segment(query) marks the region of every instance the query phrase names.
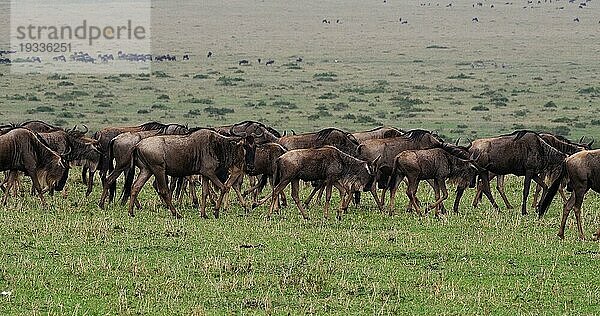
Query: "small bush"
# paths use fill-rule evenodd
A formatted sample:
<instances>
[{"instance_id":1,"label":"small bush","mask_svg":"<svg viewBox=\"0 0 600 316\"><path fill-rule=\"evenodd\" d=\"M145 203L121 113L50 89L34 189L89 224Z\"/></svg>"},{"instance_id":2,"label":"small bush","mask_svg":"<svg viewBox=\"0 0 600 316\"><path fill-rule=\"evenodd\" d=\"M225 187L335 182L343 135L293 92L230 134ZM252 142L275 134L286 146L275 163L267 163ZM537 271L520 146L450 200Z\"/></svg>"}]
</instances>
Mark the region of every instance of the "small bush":
<instances>
[{"instance_id":1,"label":"small bush","mask_svg":"<svg viewBox=\"0 0 600 316\"><path fill-rule=\"evenodd\" d=\"M466 79L474 79L474 77L469 75L463 74L465 73L460 73L460 74L447 77L449 79L461 79L459 80Z\"/></svg>"},{"instance_id":2,"label":"small bush","mask_svg":"<svg viewBox=\"0 0 600 316\"><path fill-rule=\"evenodd\" d=\"M550 101L546 103L542 106L545 108L555 108L558 106L552 101Z\"/></svg>"},{"instance_id":3,"label":"small bush","mask_svg":"<svg viewBox=\"0 0 600 316\"><path fill-rule=\"evenodd\" d=\"M193 79L209 79L210 77L209 75L203 74L197 74L193 76Z\"/></svg>"},{"instance_id":4,"label":"small bush","mask_svg":"<svg viewBox=\"0 0 600 316\"><path fill-rule=\"evenodd\" d=\"M326 93L318 97L318 99L333 99L338 98L338 95L337 95L333 93L329 92L327 93Z\"/></svg>"},{"instance_id":5,"label":"small bush","mask_svg":"<svg viewBox=\"0 0 600 316\"><path fill-rule=\"evenodd\" d=\"M55 109L49 106L38 106L38 107L26 111L27 114L42 113L50 113L55 112Z\"/></svg>"},{"instance_id":6,"label":"small bush","mask_svg":"<svg viewBox=\"0 0 600 316\"><path fill-rule=\"evenodd\" d=\"M486 107L482 105L478 105L473 107L472 106L471 111L489 111L489 108Z\"/></svg>"},{"instance_id":7,"label":"small bush","mask_svg":"<svg viewBox=\"0 0 600 316\"><path fill-rule=\"evenodd\" d=\"M162 94L158 96L157 99L160 100L170 100L170 97L169 96L165 94Z\"/></svg>"},{"instance_id":8,"label":"small bush","mask_svg":"<svg viewBox=\"0 0 600 316\"><path fill-rule=\"evenodd\" d=\"M224 108L226 107L221 108L213 107L214 106L211 106L204 108L204 112L208 113L210 117L211 116L223 116L230 113L234 113L234 110L230 108Z\"/></svg>"}]
</instances>

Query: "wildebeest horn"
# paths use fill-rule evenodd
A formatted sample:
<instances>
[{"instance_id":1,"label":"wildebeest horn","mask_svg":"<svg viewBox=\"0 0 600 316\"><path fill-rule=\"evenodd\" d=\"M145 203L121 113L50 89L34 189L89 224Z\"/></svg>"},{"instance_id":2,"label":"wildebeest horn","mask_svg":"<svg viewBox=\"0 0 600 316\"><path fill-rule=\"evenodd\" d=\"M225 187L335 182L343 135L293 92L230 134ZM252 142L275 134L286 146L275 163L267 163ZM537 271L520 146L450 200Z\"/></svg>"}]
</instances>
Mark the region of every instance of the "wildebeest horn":
<instances>
[{"instance_id":1,"label":"wildebeest horn","mask_svg":"<svg viewBox=\"0 0 600 316\"><path fill-rule=\"evenodd\" d=\"M462 137L458 137L455 143L456 146L460 146L459 145L461 138Z\"/></svg>"},{"instance_id":2,"label":"wildebeest horn","mask_svg":"<svg viewBox=\"0 0 600 316\"><path fill-rule=\"evenodd\" d=\"M85 132L84 130L83 134L88 134L86 133L90 130L89 129L84 123L83 126L85 128Z\"/></svg>"},{"instance_id":3,"label":"wildebeest horn","mask_svg":"<svg viewBox=\"0 0 600 316\"><path fill-rule=\"evenodd\" d=\"M260 131L262 132L259 134L252 133L251 135L255 138L260 138L264 136L264 131Z\"/></svg>"},{"instance_id":4,"label":"wildebeest horn","mask_svg":"<svg viewBox=\"0 0 600 316\"><path fill-rule=\"evenodd\" d=\"M72 147L69 146L68 149L68 151L64 153L60 154L61 158L63 158L63 159L69 155L72 151Z\"/></svg>"},{"instance_id":5,"label":"wildebeest horn","mask_svg":"<svg viewBox=\"0 0 600 316\"><path fill-rule=\"evenodd\" d=\"M76 131L77 127L77 125L76 125L70 130L68 131L74 132L72 131Z\"/></svg>"},{"instance_id":6,"label":"wildebeest horn","mask_svg":"<svg viewBox=\"0 0 600 316\"><path fill-rule=\"evenodd\" d=\"M292 129L291 128L292 135L294 135L295 137L296 133L293 129Z\"/></svg>"},{"instance_id":7,"label":"wildebeest horn","mask_svg":"<svg viewBox=\"0 0 600 316\"><path fill-rule=\"evenodd\" d=\"M284 138L287 134L287 130L284 130L283 135Z\"/></svg>"},{"instance_id":8,"label":"wildebeest horn","mask_svg":"<svg viewBox=\"0 0 600 316\"><path fill-rule=\"evenodd\" d=\"M591 149L591 147L595 141L595 140L592 136L592 140L587 144L589 148L590 147Z\"/></svg>"}]
</instances>

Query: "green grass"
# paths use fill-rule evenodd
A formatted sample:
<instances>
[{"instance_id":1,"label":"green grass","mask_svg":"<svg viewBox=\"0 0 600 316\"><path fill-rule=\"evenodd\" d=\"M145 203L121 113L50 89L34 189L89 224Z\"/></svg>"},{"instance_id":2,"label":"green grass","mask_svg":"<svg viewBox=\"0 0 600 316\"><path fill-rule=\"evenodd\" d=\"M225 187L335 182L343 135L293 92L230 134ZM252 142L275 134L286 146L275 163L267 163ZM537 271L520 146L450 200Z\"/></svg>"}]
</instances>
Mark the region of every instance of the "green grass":
<instances>
[{"instance_id":1,"label":"green grass","mask_svg":"<svg viewBox=\"0 0 600 316\"><path fill-rule=\"evenodd\" d=\"M486 201L478 210L469 207L472 191L463 201L460 214L450 214L437 220L432 214L423 218L401 211L391 218L378 212L370 199L364 199L361 208L352 207L341 221L323 219L318 205L311 208L309 221L302 221L295 206L286 208L269 220L264 219L265 208L259 208L246 215L234 202L220 219L202 220L187 200L177 204L185 218L174 220L148 185L140 197L144 208L131 219L124 208L112 205L102 211L94 204L100 192L95 191L90 199L82 200L83 188L78 184L70 184L68 199L57 196L49 199L49 207L41 208L34 197L12 200L0 214L2 239L0 290L11 291L11 295L0 297L1 314L263 314L515 314L592 314L600 308L598 286L600 279L595 268L600 250L597 242L578 242L574 229L569 226L565 242L556 237L559 217L558 202L542 221L532 214L523 217L518 210L492 211ZM592 195L584 205L586 236L590 236L598 220L598 198ZM521 184L510 180L507 195L518 205ZM424 203L432 203L432 190L423 184L419 194ZM406 198L399 194L398 209L406 205Z\"/></svg>"}]
</instances>

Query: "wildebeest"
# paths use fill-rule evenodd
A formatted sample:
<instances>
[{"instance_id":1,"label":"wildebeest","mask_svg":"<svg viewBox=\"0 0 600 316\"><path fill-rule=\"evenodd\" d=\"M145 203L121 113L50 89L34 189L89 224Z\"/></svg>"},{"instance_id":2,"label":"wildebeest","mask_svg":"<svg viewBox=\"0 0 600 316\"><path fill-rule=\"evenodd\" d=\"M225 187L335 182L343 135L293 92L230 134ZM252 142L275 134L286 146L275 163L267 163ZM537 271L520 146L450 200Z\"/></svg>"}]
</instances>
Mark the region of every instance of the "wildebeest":
<instances>
[{"instance_id":1,"label":"wildebeest","mask_svg":"<svg viewBox=\"0 0 600 316\"><path fill-rule=\"evenodd\" d=\"M578 143L573 142L562 136L545 132L540 132L538 135L547 143L559 151L567 155L571 155L577 152L590 149L594 142L593 140L588 143L584 143L584 137L582 137ZM504 192L505 175L496 175L492 173L489 178L497 177L497 184L496 189L500 194L506 205L510 210L512 207ZM542 180L549 180L550 184L558 175L558 169L549 170L539 175ZM532 207L536 207L538 203L538 197L542 188L540 185L536 185L536 187L532 204ZM473 204L475 208L480 201L482 196L481 184L477 191ZM561 185L559 191L565 202L567 200Z\"/></svg>"},{"instance_id":2,"label":"wildebeest","mask_svg":"<svg viewBox=\"0 0 600 316\"><path fill-rule=\"evenodd\" d=\"M136 126L114 127L107 127L95 133L93 138L98 141L98 148L102 154L98 166L98 170L103 184L105 182L107 173L113 170L112 162L109 159L109 154L110 142L112 139L120 134L127 132L133 132L166 129L167 125L156 122L149 122ZM92 192L94 173L90 171L88 178L88 189L85 196L88 196ZM114 183L109 192L109 198L111 201L116 189Z\"/></svg>"},{"instance_id":3,"label":"wildebeest","mask_svg":"<svg viewBox=\"0 0 600 316\"><path fill-rule=\"evenodd\" d=\"M51 189L59 191L63 189L67 179L69 170L67 162L59 155L48 147L43 140L33 132L24 128L16 128L4 130L0 136L0 171L7 171L14 170L23 172L32 179L33 186L41 200L42 204L45 204L43 192ZM7 193L11 188L7 188ZM4 200L6 203L6 196Z\"/></svg>"},{"instance_id":4,"label":"wildebeest","mask_svg":"<svg viewBox=\"0 0 600 316\"><path fill-rule=\"evenodd\" d=\"M223 198L228 191L232 184L229 180L224 184L217 175L221 170L229 170L233 180L242 171L245 163L249 169L253 169L255 148L253 139L250 135L245 138L223 136L210 129L192 129L187 135L164 135L147 138L140 141L134 151L134 161L140 172L133 185L129 205L129 215L134 216L133 208L139 192L145 183L151 176L155 176L156 188L159 195L175 217L181 217L172 203L172 194L167 185L167 176L178 177L184 177L198 174L202 176L203 189L202 191L201 216L206 218L205 208L208 191L209 180L220 189L221 194L216 204L214 212L215 217L219 217L219 211ZM241 192L237 192L239 198L241 198Z\"/></svg>"},{"instance_id":5,"label":"wildebeest","mask_svg":"<svg viewBox=\"0 0 600 316\"><path fill-rule=\"evenodd\" d=\"M215 130L223 135L228 136L235 136L244 137L248 135L254 135L256 144L261 144L273 142L278 142L281 135L278 131L271 127L267 126L261 122L253 121L243 121L235 124L216 127Z\"/></svg>"},{"instance_id":6,"label":"wildebeest","mask_svg":"<svg viewBox=\"0 0 600 316\"><path fill-rule=\"evenodd\" d=\"M550 171L559 166L566 156L547 143L535 132L524 130L520 130L509 134L491 138L474 140L469 149L472 156L477 157L474 163L481 168L480 177L482 184L482 190L495 209L499 209L491 193L489 183L489 172L499 175L512 174L525 177L523 190L522 215L527 214L527 200L532 179L542 187L542 197L546 195L547 186L538 174Z\"/></svg>"},{"instance_id":7,"label":"wildebeest","mask_svg":"<svg viewBox=\"0 0 600 316\"><path fill-rule=\"evenodd\" d=\"M367 131L351 133L359 143L361 143L367 140L373 139L377 139L397 137L401 136L404 132L402 130L392 127L380 127Z\"/></svg>"},{"instance_id":8,"label":"wildebeest","mask_svg":"<svg viewBox=\"0 0 600 316\"><path fill-rule=\"evenodd\" d=\"M473 182L478 170L472 165L470 161L462 158L469 155L468 149L464 147L455 146L443 143L437 148L418 150L409 150L403 151L395 157L392 175L390 181L390 190L389 215L393 215L395 200L395 195L400 181L406 176L408 185L406 193L409 199L408 209L415 209L418 214L421 215L420 204L416 194L420 180L433 180L436 201L431 205L427 207L427 210L434 207L436 216L440 214L440 207L447 198L448 194L446 187L446 179L457 184L457 198L454 204L453 212L458 212L459 201L465 189ZM440 189L443 194L440 196Z\"/></svg>"},{"instance_id":9,"label":"wildebeest","mask_svg":"<svg viewBox=\"0 0 600 316\"><path fill-rule=\"evenodd\" d=\"M266 67L267 66L272 65L276 62L273 60L269 60L265 62Z\"/></svg>"},{"instance_id":10,"label":"wildebeest","mask_svg":"<svg viewBox=\"0 0 600 316\"><path fill-rule=\"evenodd\" d=\"M337 218L341 219L342 210L347 208L352 192L363 190L370 190L374 177L370 164L366 162L353 157L332 146L326 146L319 148L290 150L282 155L275 161L274 186L271 196L271 204L268 215L270 217L280 194L290 182L292 187L291 195L304 219L309 219L299 198L299 181L321 181L325 183L326 197L324 211L324 215L327 219L332 187L336 186L340 192L340 207L337 212ZM264 203L267 197L254 206Z\"/></svg>"},{"instance_id":11,"label":"wildebeest","mask_svg":"<svg viewBox=\"0 0 600 316\"><path fill-rule=\"evenodd\" d=\"M135 173L135 169L133 165L133 152L135 147L141 140L158 135L170 135L185 134L189 132L188 128L179 124L169 124L160 129L135 132L128 132L120 134L112 139L109 144L108 153L108 159L111 165L114 159L114 165L103 184L103 191L98 205L103 208L111 186L124 171L125 175L125 180L124 189L122 194L121 203L125 204L130 194L129 189L131 186Z\"/></svg>"},{"instance_id":12,"label":"wildebeest","mask_svg":"<svg viewBox=\"0 0 600 316\"><path fill-rule=\"evenodd\" d=\"M249 188L243 192L243 196L253 192L253 202L256 202L258 196L268 181L270 180L273 186L273 177L275 170L275 160L285 153L287 149L276 143L267 143L265 144L257 145L255 151L254 168L245 172L250 176L259 176L260 178L257 184ZM281 196L283 204L286 204L284 194L282 191Z\"/></svg>"},{"instance_id":13,"label":"wildebeest","mask_svg":"<svg viewBox=\"0 0 600 316\"><path fill-rule=\"evenodd\" d=\"M207 55L207 59L208 58L212 57L213 54L210 50Z\"/></svg>"},{"instance_id":14,"label":"wildebeest","mask_svg":"<svg viewBox=\"0 0 600 316\"><path fill-rule=\"evenodd\" d=\"M241 60L237 63L241 66L242 65L249 65L249 61L247 60Z\"/></svg>"},{"instance_id":15,"label":"wildebeest","mask_svg":"<svg viewBox=\"0 0 600 316\"><path fill-rule=\"evenodd\" d=\"M386 190L389 189L389 180L393 168L395 157L401 152L406 150L427 149L438 147L444 142L439 136L429 131L417 129L409 131L398 137L366 140L357 147L356 154L357 158L367 161L374 161L378 156L380 158L375 166L376 178L379 188L384 189L380 200L376 198L379 208L383 211ZM376 187L372 186L372 194L376 197Z\"/></svg>"},{"instance_id":16,"label":"wildebeest","mask_svg":"<svg viewBox=\"0 0 600 316\"><path fill-rule=\"evenodd\" d=\"M562 240L564 237L564 232L569 213L573 209L575 214L579 238L583 240L584 236L581 219L581 209L584 197L589 189L600 192L600 150L589 150L576 153L565 159L561 166L561 171L559 176L551 185L546 196L542 201L538 210L539 217L542 217L550 205L564 177L568 177L569 186L572 190L572 194L563 207L563 214L558 235ZM594 235L595 240L600 239L600 228Z\"/></svg>"},{"instance_id":17,"label":"wildebeest","mask_svg":"<svg viewBox=\"0 0 600 316\"><path fill-rule=\"evenodd\" d=\"M62 130L61 129L61 128L54 126L43 121L37 120L33 120L31 121L27 121L20 124L19 126L27 129L32 131L36 133L45 133Z\"/></svg>"},{"instance_id":18,"label":"wildebeest","mask_svg":"<svg viewBox=\"0 0 600 316\"><path fill-rule=\"evenodd\" d=\"M336 128L327 128L317 132L294 135L288 135L280 138L277 142L289 150L317 147L321 147L327 145L333 146L350 155L354 155L359 144L355 137L349 133Z\"/></svg>"}]
</instances>

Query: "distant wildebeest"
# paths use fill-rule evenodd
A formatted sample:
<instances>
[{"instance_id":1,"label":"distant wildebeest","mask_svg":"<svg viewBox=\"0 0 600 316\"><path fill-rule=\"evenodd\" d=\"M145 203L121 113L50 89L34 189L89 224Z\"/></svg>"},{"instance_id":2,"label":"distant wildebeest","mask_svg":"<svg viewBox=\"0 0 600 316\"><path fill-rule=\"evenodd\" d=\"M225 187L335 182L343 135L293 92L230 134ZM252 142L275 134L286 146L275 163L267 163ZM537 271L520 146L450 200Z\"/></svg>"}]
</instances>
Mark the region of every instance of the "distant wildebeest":
<instances>
[{"instance_id":1,"label":"distant wildebeest","mask_svg":"<svg viewBox=\"0 0 600 316\"><path fill-rule=\"evenodd\" d=\"M299 181L319 181L325 183L326 196L324 210L324 215L327 219L332 187L335 186L340 192L340 207L337 212L337 218L341 220L341 214L348 206L352 192L364 190L369 191L374 178L372 168L369 163L355 158L332 146L326 146L319 148L291 150L278 157L275 163L274 187L270 197L272 199L268 215L270 217L275 207L280 193L291 183L291 195L304 219L309 219L299 197ZM264 203L269 197L267 197L254 206Z\"/></svg>"},{"instance_id":2,"label":"distant wildebeest","mask_svg":"<svg viewBox=\"0 0 600 316\"><path fill-rule=\"evenodd\" d=\"M23 172L32 179L33 187L37 193L42 203L45 204L43 192L49 190L55 190L60 191L63 189L67 179L69 170L68 163L58 154L49 148L42 139L33 132L24 128L18 127L14 128L2 130L0 137L0 171L19 171ZM9 192L11 188L7 188L4 200L5 204Z\"/></svg>"},{"instance_id":3,"label":"distant wildebeest","mask_svg":"<svg viewBox=\"0 0 600 316\"><path fill-rule=\"evenodd\" d=\"M207 55L207 59L208 58L212 57L213 54L210 50Z\"/></svg>"},{"instance_id":4,"label":"distant wildebeest","mask_svg":"<svg viewBox=\"0 0 600 316\"><path fill-rule=\"evenodd\" d=\"M296 57L296 62L303 62L303 58L302 57L298 57L297 59Z\"/></svg>"},{"instance_id":5,"label":"distant wildebeest","mask_svg":"<svg viewBox=\"0 0 600 316\"><path fill-rule=\"evenodd\" d=\"M11 60L8 58L0 58L0 64L11 64Z\"/></svg>"},{"instance_id":6,"label":"distant wildebeest","mask_svg":"<svg viewBox=\"0 0 600 316\"><path fill-rule=\"evenodd\" d=\"M237 63L241 66L242 65L249 65L249 61L247 60L241 60Z\"/></svg>"},{"instance_id":7,"label":"distant wildebeest","mask_svg":"<svg viewBox=\"0 0 600 316\"><path fill-rule=\"evenodd\" d=\"M479 175L482 185L482 190L494 208L499 209L491 193L489 182L489 172L499 175L512 174L525 177L523 190L522 215L527 214L527 200L532 179L542 187L542 198L546 194L547 186L538 174L550 171L559 166L566 156L543 140L536 132L523 130L492 138L480 139L473 141L469 149L472 156L476 157L474 164L482 168Z\"/></svg>"},{"instance_id":8,"label":"distant wildebeest","mask_svg":"<svg viewBox=\"0 0 600 316\"><path fill-rule=\"evenodd\" d=\"M189 54L184 54L182 58L182 60L190 60L190 58Z\"/></svg>"},{"instance_id":9,"label":"distant wildebeest","mask_svg":"<svg viewBox=\"0 0 600 316\"><path fill-rule=\"evenodd\" d=\"M176 124L169 124L162 128L155 130L122 133L112 139L109 144L108 155L108 159L111 164L114 159L114 165L103 184L103 189L99 204L100 208L103 208L110 189L121 174L125 172L125 180L124 189L121 198L121 204L125 204L130 196L129 188L131 187L135 174L135 168L133 164L133 152L136 146L141 140L158 135L176 135L185 134L189 132L188 128L182 125Z\"/></svg>"},{"instance_id":10,"label":"distant wildebeest","mask_svg":"<svg viewBox=\"0 0 600 316\"><path fill-rule=\"evenodd\" d=\"M57 61L66 62L66 57L64 55L60 55L60 56L53 57L53 61Z\"/></svg>"},{"instance_id":11,"label":"distant wildebeest","mask_svg":"<svg viewBox=\"0 0 600 316\"><path fill-rule=\"evenodd\" d=\"M374 139L379 139L397 137L401 136L404 132L402 130L392 127L380 127L367 131L351 133L356 139L360 143L361 143L367 140Z\"/></svg>"},{"instance_id":12,"label":"distant wildebeest","mask_svg":"<svg viewBox=\"0 0 600 316\"><path fill-rule=\"evenodd\" d=\"M416 195L420 180L433 180L433 185L436 201L431 205L427 207L427 210L433 208L437 217L440 213L440 207L447 198L448 194L446 187L446 179L457 184L457 198L455 201L453 209L455 213L458 213L459 200L466 188L471 184L478 173L476 167L472 165L471 161L463 158L469 156L468 148L464 147L455 146L448 144L441 144L440 148L425 149L419 150L409 150L403 151L395 157L390 184L389 215L393 215L395 203L395 195L400 181L405 177L407 178L407 189L406 193L409 199L409 204L407 209L416 210L417 214L421 215L420 203ZM442 193L440 196L440 189Z\"/></svg>"},{"instance_id":13,"label":"distant wildebeest","mask_svg":"<svg viewBox=\"0 0 600 316\"><path fill-rule=\"evenodd\" d=\"M472 20L472 22L479 22L478 18L477 17L473 17Z\"/></svg>"},{"instance_id":14,"label":"distant wildebeest","mask_svg":"<svg viewBox=\"0 0 600 316\"><path fill-rule=\"evenodd\" d=\"M559 177L551 185L546 196L541 203L538 212L541 218L549 207L564 177L567 177L572 193L570 197L564 205L562 218L558 235L562 240L564 237L564 232L569 213L573 209L575 214L579 238L583 240L584 236L581 218L581 208L585 195L589 189L600 192L600 150L589 150L576 153L570 156L562 163ZM600 228L593 236L595 241L600 238Z\"/></svg>"},{"instance_id":15,"label":"distant wildebeest","mask_svg":"<svg viewBox=\"0 0 600 316\"><path fill-rule=\"evenodd\" d=\"M134 151L134 161L140 172L131 190L131 197L129 203L129 215L134 216L133 207L140 190L151 176L155 176L156 190L173 215L178 218L182 217L172 204L172 194L168 187L167 176L178 177L185 177L193 175L201 175L203 179L202 201L200 211L202 218L207 218L205 211L206 201L209 190L209 180L220 189L220 196L215 207L214 216L218 217L222 201L232 184L229 180L225 183L220 180L217 174L220 170L230 170L230 179L236 179L237 175L244 171L244 164L249 169L253 169L255 147L252 135L245 138L223 136L210 129L194 129L185 135L164 135L147 138L140 141ZM243 203L241 192L236 192Z\"/></svg>"},{"instance_id":16,"label":"distant wildebeest","mask_svg":"<svg viewBox=\"0 0 600 316\"><path fill-rule=\"evenodd\" d=\"M273 60L270 60L266 61L265 65L270 66L268 65L272 65L276 62Z\"/></svg>"}]
</instances>

